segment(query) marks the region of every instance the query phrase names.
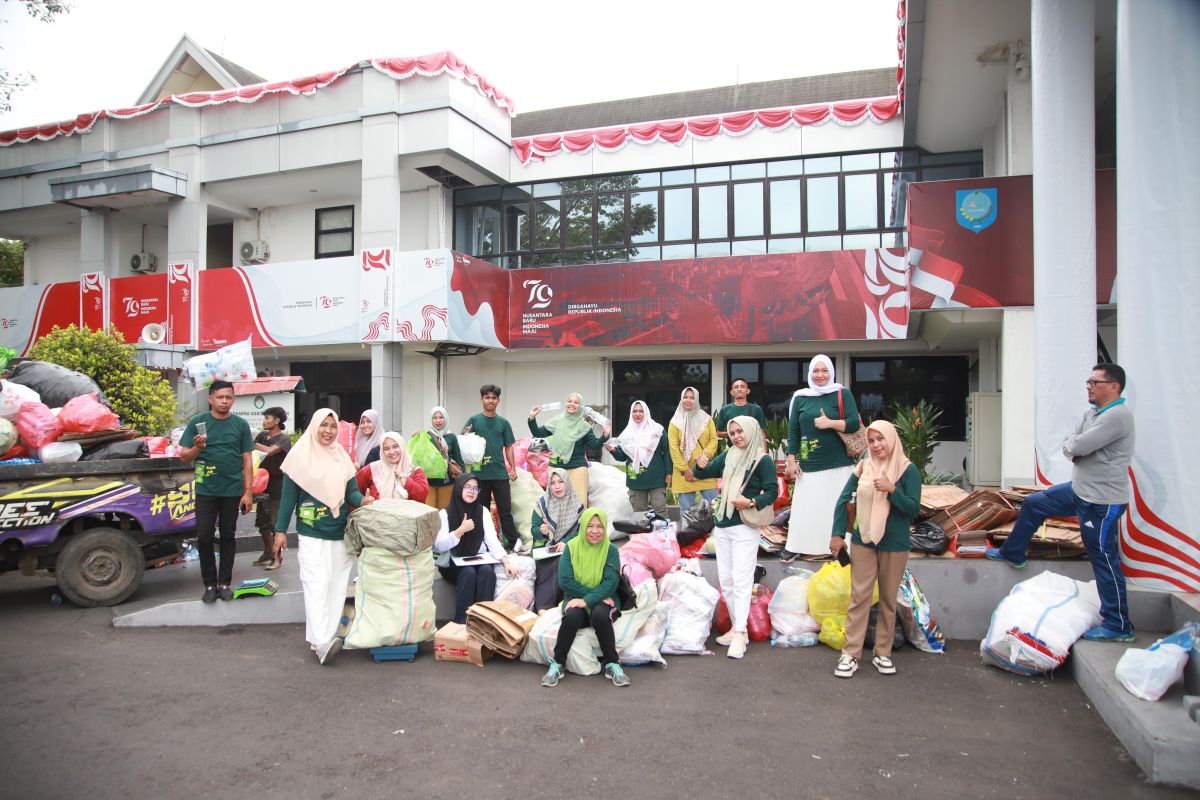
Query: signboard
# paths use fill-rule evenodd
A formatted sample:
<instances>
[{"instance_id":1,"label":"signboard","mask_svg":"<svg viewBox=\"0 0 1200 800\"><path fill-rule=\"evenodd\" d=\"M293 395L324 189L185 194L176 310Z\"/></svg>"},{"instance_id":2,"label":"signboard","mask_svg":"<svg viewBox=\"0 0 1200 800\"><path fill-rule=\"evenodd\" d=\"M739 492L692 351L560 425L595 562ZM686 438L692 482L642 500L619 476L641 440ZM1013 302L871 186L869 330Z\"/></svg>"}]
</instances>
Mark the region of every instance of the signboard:
<instances>
[{"instance_id":1,"label":"signboard","mask_svg":"<svg viewBox=\"0 0 1200 800\"><path fill-rule=\"evenodd\" d=\"M394 293L395 270L393 262L393 252L389 249L361 251L359 255L361 268L358 275L359 303L358 336L362 342L377 343L391 340L392 322L395 311Z\"/></svg>"},{"instance_id":2,"label":"signboard","mask_svg":"<svg viewBox=\"0 0 1200 800\"><path fill-rule=\"evenodd\" d=\"M264 409L277 406L284 409L287 413L289 421L295 419L295 393L289 391L236 396L230 413L245 419L255 432L261 429Z\"/></svg>"},{"instance_id":3,"label":"signboard","mask_svg":"<svg viewBox=\"0 0 1200 800\"><path fill-rule=\"evenodd\" d=\"M55 327L66 327L70 325L79 325L81 308L80 303L81 290L79 281L0 289L0 345L11 348L21 355L26 355L38 338L47 334Z\"/></svg>"},{"instance_id":4,"label":"signboard","mask_svg":"<svg viewBox=\"0 0 1200 800\"><path fill-rule=\"evenodd\" d=\"M168 265L167 310L166 324L168 333L167 344L193 347L197 341L196 328L197 316L196 312L197 298L195 271L192 262L176 262Z\"/></svg>"},{"instance_id":5,"label":"signboard","mask_svg":"<svg viewBox=\"0 0 1200 800\"><path fill-rule=\"evenodd\" d=\"M168 305L168 276L164 274L114 278L109 281L108 303L109 307L109 325L122 332L127 343L139 343L144 326L154 323L167 326L169 314Z\"/></svg>"},{"instance_id":6,"label":"signboard","mask_svg":"<svg viewBox=\"0 0 1200 800\"><path fill-rule=\"evenodd\" d=\"M80 275L80 326L95 330L105 330L106 305L105 300L107 278L104 273L94 272Z\"/></svg>"}]
</instances>

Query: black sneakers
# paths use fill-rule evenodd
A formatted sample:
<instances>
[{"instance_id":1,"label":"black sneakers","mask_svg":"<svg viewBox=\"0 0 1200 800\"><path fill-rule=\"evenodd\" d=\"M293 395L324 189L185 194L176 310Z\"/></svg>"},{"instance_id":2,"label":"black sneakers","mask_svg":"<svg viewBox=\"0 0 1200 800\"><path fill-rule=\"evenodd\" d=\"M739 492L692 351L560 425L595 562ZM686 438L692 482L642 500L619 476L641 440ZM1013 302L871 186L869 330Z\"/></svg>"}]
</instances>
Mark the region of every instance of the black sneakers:
<instances>
[{"instance_id":1,"label":"black sneakers","mask_svg":"<svg viewBox=\"0 0 1200 800\"><path fill-rule=\"evenodd\" d=\"M217 586L210 586L205 589L201 600L206 604L210 604L216 601L218 594Z\"/></svg>"}]
</instances>

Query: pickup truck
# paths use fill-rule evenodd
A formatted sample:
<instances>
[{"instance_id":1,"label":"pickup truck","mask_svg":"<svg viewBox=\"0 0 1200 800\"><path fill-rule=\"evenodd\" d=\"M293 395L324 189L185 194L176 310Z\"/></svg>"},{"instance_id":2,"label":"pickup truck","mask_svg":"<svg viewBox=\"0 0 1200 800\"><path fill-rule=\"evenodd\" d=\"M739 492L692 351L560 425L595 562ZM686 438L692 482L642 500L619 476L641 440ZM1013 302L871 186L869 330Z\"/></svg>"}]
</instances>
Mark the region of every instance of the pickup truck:
<instances>
[{"instance_id":1,"label":"pickup truck","mask_svg":"<svg viewBox=\"0 0 1200 800\"><path fill-rule=\"evenodd\" d=\"M63 597L82 607L111 606L122 602L138 590L147 567L168 563L179 555L184 538L194 536L194 467L173 456L159 458L63 463L0 465L0 572L18 570L25 575L54 574Z\"/></svg>"}]
</instances>

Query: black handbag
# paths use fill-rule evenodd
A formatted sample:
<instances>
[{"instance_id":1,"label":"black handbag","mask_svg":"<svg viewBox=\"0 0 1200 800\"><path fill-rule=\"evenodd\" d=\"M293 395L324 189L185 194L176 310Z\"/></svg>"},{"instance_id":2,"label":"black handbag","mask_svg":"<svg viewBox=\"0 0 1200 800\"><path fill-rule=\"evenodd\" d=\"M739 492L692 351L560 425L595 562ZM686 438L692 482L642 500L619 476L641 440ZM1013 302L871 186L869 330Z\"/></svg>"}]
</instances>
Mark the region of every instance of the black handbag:
<instances>
[{"instance_id":1,"label":"black handbag","mask_svg":"<svg viewBox=\"0 0 1200 800\"><path fill-rule=\"evenodd\" d=\"M626 573L623 570L619 572L619 576L616 594L617 607L623 612L635 610L637 606L636 593Z\"/></svg>"}]
</instances>

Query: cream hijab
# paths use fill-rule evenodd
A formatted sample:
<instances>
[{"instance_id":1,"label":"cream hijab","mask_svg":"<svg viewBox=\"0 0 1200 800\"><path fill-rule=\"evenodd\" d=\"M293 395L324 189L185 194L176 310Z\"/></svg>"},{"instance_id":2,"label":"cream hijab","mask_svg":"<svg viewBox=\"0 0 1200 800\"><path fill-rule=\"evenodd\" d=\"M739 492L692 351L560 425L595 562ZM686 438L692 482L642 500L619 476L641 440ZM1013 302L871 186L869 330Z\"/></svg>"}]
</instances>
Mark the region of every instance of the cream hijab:
<instances>
[{"instance_id":1,"label":"cream hijab","mask_svg":"<svg viewBox=\"0 0 1200 800\"><path fill-rule=\"evenodd\" d=\"M348 455L336 439L326 447L318 442L318 431L322 422L329 417L338 422L337 414L331 409L321 408L314 413L305 432L291 449L281 465L281 471L295 482L299 487L329 508L333 516L337 518L345 497L347 483L355 474L355 468Z\"/></svg>"},{"instance_id":2,"label":"cream hijab","mask_svg":"<svg viewBox=\"0 0 1200 800\"><path fill-rule=\"evenodd\" d=\"M703 411L700 405L700 393L693 387L686 387L681 393L679 403L675 412L670 421L681 433L681 450L684 461L688 461L698 444L699 439L704 432L712 418L707 412ZM692 391L695 402L692 410L688 411L684 408L683 401L684 393Z\"/></svg>"},{"instance_id":3,"label":"cream hijab","mask_svg":"<svg viewBox=\"0 0 1200 800\"><path fill-rule=\"evenodd\" d=\"M860 538L867 543L876 544L883 538L891 506L889 494L875 489L874 480L879 477L886 477L895 485L911 462L907 459L897 433L892 423L880 420L872 423L868 428L868 432L873 430L882 434L889 448L888 455L881 460L872 455L856 464L854 471L858 478L857 501L857 518Z\"/></svg>"},{"instance_id":4,"label":"cream hijab","mask_svg":"<svg viewBox=\"0 0 1200 800\"><path fill-rule=\"evenodd\" d=\"M736 423L743 429L746 439L745 448L732 447L726 454L722 474L722 488L716 513L718 519L731 518L737 511L732 501L741 494L747 471L755 469L765 453L759 422L752 416L739 416L732 419L730 423Z\"/></svg>"},{"instance_id":5,"label":"cream hijab","mask_svg":"<svg viewBox=\"0 0 1200 800\"><path fill-rule=\"evenodd\" d=\"M380 460L372 462L369 466L373 483L379 493L380 499L402 498L407 500L408 496L404 484L415 467L400 434L393 431L388 431L382 434L380 445ZM399 445L401 455L399 461L394 465L387 462L383 450L385 443L389 438Z\"/></svg>"}]
</instances>

